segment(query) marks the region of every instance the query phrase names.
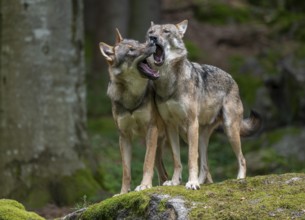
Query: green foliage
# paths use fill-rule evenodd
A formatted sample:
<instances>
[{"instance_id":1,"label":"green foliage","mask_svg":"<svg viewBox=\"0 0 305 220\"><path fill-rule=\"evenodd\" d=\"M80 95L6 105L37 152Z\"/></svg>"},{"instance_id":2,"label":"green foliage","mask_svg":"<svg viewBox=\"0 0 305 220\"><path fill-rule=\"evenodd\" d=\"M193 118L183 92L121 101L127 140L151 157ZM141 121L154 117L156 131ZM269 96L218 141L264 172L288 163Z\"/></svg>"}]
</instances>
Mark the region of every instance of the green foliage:
<instances>
[{"instance_id":1,"label":"green foliage","mask_svg":"<svg viewBox=\"0 0 305 220\"><path fill-rule=\"evenodd\" d=\"M201 49L195 44L191 41L187 40L184 41L188 52L188 59L194 62L196 62L200 60L202 56L201 51Z\"/></svg>"},{"instance_id":2,"label":"green foliage","mask_svg":"<svg viewBox=\"0 0 305 220\"><path fill-rule=\"evenodd\" d=\"M84 195L81 202L76 203L75 208L77 210L84 208L87 208L90 204L91 206L91 204L90 200L89 202L86 195Z\"/></svg>"},{"instance_id":3,"label":"green foliage","mask_svg":"<svg viewBox=\"0 0 305 220\"><path fill-rule=\"evenodd\" d=\"M108 80L104 81L101 78L103 77L98 77L98 79L90 83L91 89L90 87L87 91L87 99L88 115L92 117L96 117L100 116L109 115L111 114L111 103L109 98L106 94ZM101 75L104 74L109 74L107 73L101 73Z\"/></svg>"},{"instance_id":4,"label":"green foliage","mask_svg":"<svg viewBox=\"0 0 305 220\"><path fill-rule=\"evenodd\" d=\"M279 35L285 35L295 40L304 41L305 39L305 30L302 28L305 24L305 16L303 12L293 12L286 10L280 10L275 12L273 17L272 17L268 23L269 26L273 28L272 34L275 38Z\"/></svg>"},{"instance_id":5,"label":"green foliage","mask_svg":"<svg viewBox=\"0 0 305 220\"><path fill-rule=\"evenodd\" d=\"M255 102L256 98L256 90L264 85L263 79L259 76L255 76L252 72L245 72L241 73L240 69L244 64L244 58L240 56L234 56L230 58L230 72L234 79L237 83L239 87L239 91L242 98L243 103L246 107L247 108L251 108L247 106L253 106Z\"/></svg>"},{"instance_id":6,"label":"green foliage","mask_svg":"<svg viewBox=\"0 0 305 220\"><path fill-rule=\"evenodd\" d=\"M245 7L236 7L229 4L223 3L219 1L198 1L198 7L195 7L194 14L195 18L200 21L213 24L219 25L223 25L225 24L234 22L235 23L242 23L250 21L251 17L251 14L249 8Z\"/></svg>"},{"instance_id":7,"label":"green foliage","mask_svg":"<svg viewBox=\"0 0 305 220\"><path fill-rule=\"evenodd\" d=\"M25 210L24 206L16 201L7 199L0 199L0 220L43 220L45 219L33 212L29 212Z\"/></svg>"},{"instance_id":8,"label":"green foliage","mask_svg":"<svg viewBox=\"0 0 305 220\"><path fill-rule=\"evenodd\" d=\"M259 175L271 173L282 173L294 171L295 172L304 172L304 165L302 161L300 161L293 157L288 155L284 156L279 154L275 149L274 146L282 142L285 137L298 137L301 132L301 128L293 127L283 127L275 130L267 131L260 135L260 137L246 140L243 141L243 150L245 153L248 163L248 170L249 175Z\"/></svg>"},{"instance_id":9,"label":"green foliage","mask_svg":"<svg viewBox=\"0 0 305 220\"><path fill-rule=\"evenodd\" d=\"M63 205L72 204L85 196L89 199L93 199L96 195L99 190L101 190L101 187L98 182L94 178L94 176L91 171L86 169L76 171L73 175L63 177L53 181L51 186L52 194L57 205Z\"/></svg>"},{"instance_id":10,"label":"green foliage","mask_svg":"<svg viewBox=\"0 0 305 220\"><path fill-rule=\"evenodd\" d=\"M51 195L49 190L48 185L43 183L43 180L39 181L37 179L35 180L39 182L39 185L37 184L36 183L28 193L24 204L28 207L35 208L40 208L44 206L46 204L53 202L52 195Z\"/></svg>"},{"instance_id":11,"label":"green foliage","mask_svg":"<svg viewBox=\"0 0 305 220\"><path fill-rule=\"evenodd\" d=\"M106 137L112 138L116 138L117 136L117 129L113 118L108 116L108 117L93 118L89 118L88 121L88 127L89 133L96 134L100 134Z\"/></svg>"}]
</instances>

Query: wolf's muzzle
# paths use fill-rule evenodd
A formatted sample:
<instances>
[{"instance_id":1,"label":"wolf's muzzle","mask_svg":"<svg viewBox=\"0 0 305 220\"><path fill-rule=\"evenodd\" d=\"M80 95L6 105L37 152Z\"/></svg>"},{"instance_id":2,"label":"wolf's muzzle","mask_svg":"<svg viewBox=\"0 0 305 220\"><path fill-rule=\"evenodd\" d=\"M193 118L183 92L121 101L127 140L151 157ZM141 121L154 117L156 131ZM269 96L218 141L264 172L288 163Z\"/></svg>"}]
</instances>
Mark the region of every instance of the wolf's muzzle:
<instances>
[{"instance_id":1,"label":"wolf's muzzle","mask_svg":"<svg viewBox=\"0 0 305 220\"><path fill-rule=\"evenodd\" d=\"M150 43L151 42L155 44L157 43L157 37L155 36L149 36Z\"/></svg>"}]
</instances>

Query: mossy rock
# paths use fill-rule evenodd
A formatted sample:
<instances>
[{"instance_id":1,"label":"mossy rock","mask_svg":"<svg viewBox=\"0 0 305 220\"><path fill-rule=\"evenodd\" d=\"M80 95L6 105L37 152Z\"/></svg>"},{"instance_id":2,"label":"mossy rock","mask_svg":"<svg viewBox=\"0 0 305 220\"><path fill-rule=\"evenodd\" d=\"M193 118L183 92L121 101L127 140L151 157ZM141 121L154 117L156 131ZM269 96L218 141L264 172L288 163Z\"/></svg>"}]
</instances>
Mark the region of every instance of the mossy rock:
<instances>
[{"instance_id":1,"label":"mossy rock","mask_svg":"<svg viewBox=\"0 0 305 220\"><path fill-rule=\"evenodd\" d=\"M14 200L4 199L0 199L0 220L44 220L44 218L33 212L30 212L26 211L23 205Z\"/></svg>"},{"instance_id":2,"label":"mossy rock","mask_svg":"<svg viewBox=\"0 0 305 220\"><path fill-rule=\"evenodd\" d=\"M197 191L186 190L184 186L164 187L157 187L140 192L134 192L110 198L91 206L79 213L77 219L89 220L100 219L202 219L282 219L305 218L305 212L304 208L305 200L305 173L291 173L289 174L260 176L247 178L242 180L227 180L223 182L212 184L201 185L201 189Z\"/></svg>"}]
</instances>

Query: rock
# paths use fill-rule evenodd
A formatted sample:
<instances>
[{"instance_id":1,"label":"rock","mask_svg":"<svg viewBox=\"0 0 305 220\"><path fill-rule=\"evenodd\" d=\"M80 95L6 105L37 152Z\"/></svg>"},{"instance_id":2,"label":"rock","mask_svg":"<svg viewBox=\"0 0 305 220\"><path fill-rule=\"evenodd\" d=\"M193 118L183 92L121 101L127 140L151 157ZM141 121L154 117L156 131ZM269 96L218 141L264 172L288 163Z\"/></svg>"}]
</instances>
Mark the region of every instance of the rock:
<instances>
[{"instance_id":1,"label":"rock","mask_svg":"<svg viewBox=\"0 0 305 220\"><path fill-rule=\"evenodd\" d=\"M299 134L290 134L283 136L283 138L278 142L272 146L280 156L294 158L295 161L299 161L300 163L304 164L305 160L305 150L304 146L305 140L305 132L304 130Z\"/></svg>"},{"instance_id":2,"label":"rock","mask_svg":"<svg viewBox=\"0 0 305 220\"><path fill-rule=\"evenodd\" d=\"M278 173L289 172L292 170L295 172L301 172L304 170L305 154L304 141L305 143L305 134L304 127L290 126L264 132L259 139L248 140L244 145L244 149L251 149L246 152L245 155L247 162L247 171L253 175L261 175L271 173Z\"/></svg>"},{"instance_id":3,"label":"rock","mask_svg":"<svg viewBox=\"0 0 305 220\"><path fill-rule=\"evenodd\" d=\"M162 219L258 219L268 219L271 217L277 219L284 219L305 218L305 196L304 192L305 188L305 174L301 173L290 173L292 174L271 175L251 177L240 180L229 180L218 183L201 185L201 189L196 191L186 190L184 186L176 186L172 187L168 186L157 187L139 192L134 192L110 198L96 204L90 206L77 215L75 219L89 220L96 219L136 219L140 220L145 219L157 220ZM70 219L65 216L65 220Z\"/></svg>"}]
</instances>

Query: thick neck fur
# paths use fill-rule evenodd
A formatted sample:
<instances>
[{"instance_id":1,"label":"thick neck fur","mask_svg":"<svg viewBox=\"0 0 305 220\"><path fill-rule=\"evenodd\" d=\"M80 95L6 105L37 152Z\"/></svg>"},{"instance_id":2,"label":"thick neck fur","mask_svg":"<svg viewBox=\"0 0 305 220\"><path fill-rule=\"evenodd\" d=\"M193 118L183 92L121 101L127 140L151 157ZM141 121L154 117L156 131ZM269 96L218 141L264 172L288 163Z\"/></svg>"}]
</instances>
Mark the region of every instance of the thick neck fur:
<instances>
[{"instance_id":1,"label":"thick neck fur","mask_svg":"<svg viewBox=\"0 0 305 220\"><path fill-rule=\"evenodd\" d=\"M121 105L128 110L133 110L141 104L141 101L146 94L148 88L148 84L149 80L145 78L141 77L137 70L128 70L118 75L110 74L110 82L108 86L107 95L111 98L112 102L117 102ZM109 72L111 73L112 69L110 67Z\"/></svg>"},{"instance_id":2,"label":"thick neck fur","mask_svg":"<svg viewBox=\"0 0 305 220\"><path fill-rule=\"evenodd\" d=\"M177 84L179 83L179 78L183 77L184 67L186 65L187 61L186 55L175 59L170 60L169 62L165 62L162 66L158 68L160 73L160 78L154 81L154 87L157 94L157 95L163 99L166 99L172 96L175 92L177 88Z\"/></svg>"}]
</instances>

